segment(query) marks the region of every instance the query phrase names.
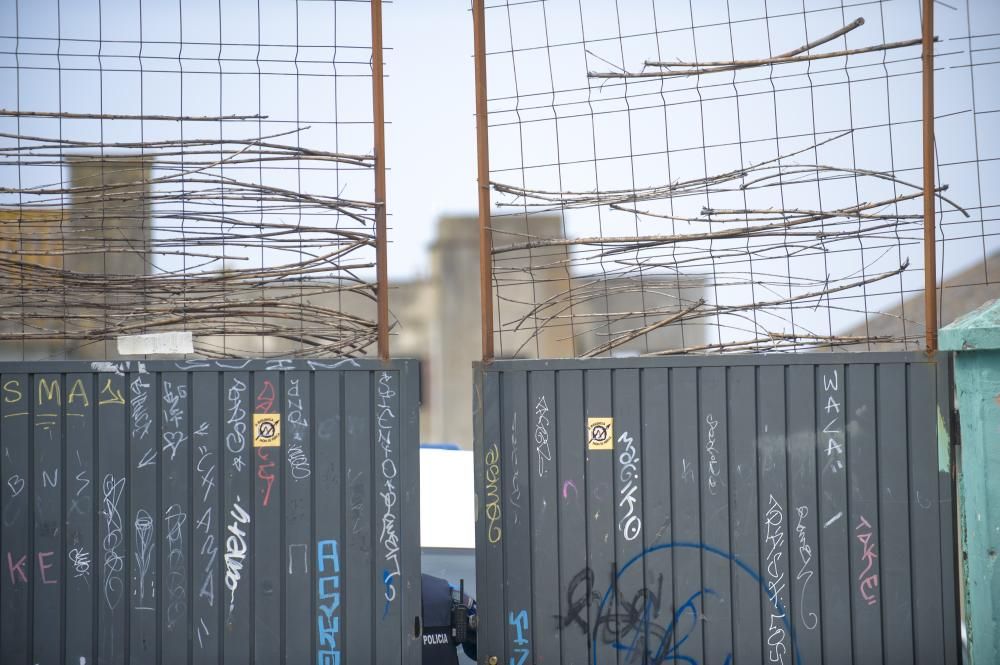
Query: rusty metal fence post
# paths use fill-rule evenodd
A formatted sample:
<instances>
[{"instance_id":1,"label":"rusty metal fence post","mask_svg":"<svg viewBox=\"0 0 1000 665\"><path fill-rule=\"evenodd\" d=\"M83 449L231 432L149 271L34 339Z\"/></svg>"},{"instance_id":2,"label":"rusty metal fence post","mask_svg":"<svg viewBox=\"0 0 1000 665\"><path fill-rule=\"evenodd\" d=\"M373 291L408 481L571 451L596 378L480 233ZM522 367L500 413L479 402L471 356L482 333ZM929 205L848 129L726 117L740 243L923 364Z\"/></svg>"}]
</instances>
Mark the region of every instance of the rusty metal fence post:
<instances>
[{"instance_id":1,"label":"rusty metal fence post","mask_svg":"<svg viewBox=\"0 0 1000 665\"><path fill-rule=\"evenodd\" d=\"M379 358L384 361L389 360L389 321L387 261L387 241L386 166L384 121L384 90L382 24L382 0L371 0L373 122L375 169L377 310L377 344Z\"/></svg>"},{"instance_id":2,"label":"rusty metal fence post","mask_svg":"<svg viewBox=\"0 0 1000 665\"><path fill-rule=\"evenodd\" d=\"M925 325L926 347L928 352L936 352L938 344L938 325L936 275L935 189L934 128L934 39L933 0L922 0L922 87L923 171L924 236Z\"/></svg>"},{"instance_id":3,"label":"rusty metal fence post","mask_svg":"<svg viewBox=\"0 0 1000 665\"><path fill-rule=\"evenodd\" d=\"M478 186L478 207L480 254L480 279L482 346L482 360L488 362L494 358L492 276L492 241L490 223L490 196L486 61L485 25L484 0L474 0L473 5L474 47L476 108Z\"/></svg>"}]
</instances>

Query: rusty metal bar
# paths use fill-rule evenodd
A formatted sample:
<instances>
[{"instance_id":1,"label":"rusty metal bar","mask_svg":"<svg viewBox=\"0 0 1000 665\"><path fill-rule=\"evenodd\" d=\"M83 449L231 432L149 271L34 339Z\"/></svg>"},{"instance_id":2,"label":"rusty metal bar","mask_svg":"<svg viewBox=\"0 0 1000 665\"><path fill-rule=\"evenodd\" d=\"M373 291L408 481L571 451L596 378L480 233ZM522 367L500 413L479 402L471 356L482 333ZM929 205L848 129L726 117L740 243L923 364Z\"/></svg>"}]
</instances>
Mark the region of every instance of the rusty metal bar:
<instances>
[{"instance_id":1,"label":"rusty metal bar","mask_svg":"<svg viewBox=\"0 0 1000 665\"><path fill-rule=\"evenodd\" d=\"M387 246L386 165L385 142L383 52L382 29L382 0L371 0L373 120L375 168L375 198L377 306L377 344L379 357L383 360L388 360L390 356L389 341L389 299L387 265Z\"/></svg>"},{"instance_id":2,"label":"rusty metal bar","mask_svg":"<svg viewBox=\"0 0 1000 665\"><path fill-rule=\"evenodd\" d=\"M934 32L933 9L934 0L923 0L922 53L922 81L923 167L924 239L925 316L926 340L926 348L928 352L936 352L938 345L937 279L936 260L935 204L934 116Z\"/></svg>"},{"instance_id":3,"label":"rusty metal bar","mask_svg":"<svg viewBox=\"0 0 1000 665\"><path fill-rule=\"evenodd\" d=\"M480 240L480 285L481 303L482 357L484 362L490 362L494 357L493 328L492 260L492 241L490 223L490 194L486 71L486 57L484 0L473 0L474 53L476 100L477 153L478 171L478 209Z\"/></svg>"}]
</instances>

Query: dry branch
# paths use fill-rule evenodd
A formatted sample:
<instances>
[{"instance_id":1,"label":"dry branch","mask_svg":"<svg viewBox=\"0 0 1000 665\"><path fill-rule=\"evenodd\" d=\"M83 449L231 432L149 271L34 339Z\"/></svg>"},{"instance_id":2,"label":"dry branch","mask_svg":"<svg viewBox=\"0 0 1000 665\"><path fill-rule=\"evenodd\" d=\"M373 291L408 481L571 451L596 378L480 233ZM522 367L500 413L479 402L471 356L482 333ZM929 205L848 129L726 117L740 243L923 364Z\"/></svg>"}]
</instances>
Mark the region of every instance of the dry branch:
<instances>
[{"instance_id":1,"label":"dry branch","mask_svg":"<svg viewBox=\"0 0 1000 665\"><path fill-rule=\"evenodd\" d=\"M784 64L807 62L903 48L921 44L921 38L887 43L852 49L845 49L824 53L802 55L807 51L841 36L863 24L863 20L859 19L826 36L786 53L764 58L743 60L690 62L678 61L672 62L647 60L643 66L658 68L653 71L627 72L588 72L588 77L598 79L665 78L693 76Z\"/></svg>"},{"instance_id":2,"label":"dry branch","mask_svg":"<svg viewBox=\"0 0 1000 665\"><path fill-rule=\"evenodd\" d=\"M287 355L289 342L298 346L297 355L357 355L377 337L373 318L343 311L344 297L354 303L375 302L374 286L358 272L372 269L374 202L306 189L274 170L246 170L246 165L285 165L294 170L311 161L335 168L372 168L371 155L342 154L278 142L282 136L301 135L308 126L277 134L236 138L102 142L0 133L0 165L59 167L54 182L0 187L0 196L17 203L0 210L0 340L92 343L111 340L121 335L172 330L192 331L198 349L213 356L246 354L245 338L253 347L266 337L286 343L272 352ZM259 116L104 116L35 112L0 112L28 117L169 120L249 120ZM62 167L89 163L86 178L63 182Z\"/></svg>"},{"instance_id":3,"label":"dry branch","mask_svg":"<svg viewBox=\"0 0 1000 665\"><path fill-rule=\"evenodd\" d=\"M167 115L80 113L45 111L31 111L0 109L0 117L16 117L80 119L117 120L139 120L194 121L206 121L210 122L225 121L259 120L268 118L268 116L256 114L248 115L191 116L187 115Z\"/></svg>"}]
</instances>

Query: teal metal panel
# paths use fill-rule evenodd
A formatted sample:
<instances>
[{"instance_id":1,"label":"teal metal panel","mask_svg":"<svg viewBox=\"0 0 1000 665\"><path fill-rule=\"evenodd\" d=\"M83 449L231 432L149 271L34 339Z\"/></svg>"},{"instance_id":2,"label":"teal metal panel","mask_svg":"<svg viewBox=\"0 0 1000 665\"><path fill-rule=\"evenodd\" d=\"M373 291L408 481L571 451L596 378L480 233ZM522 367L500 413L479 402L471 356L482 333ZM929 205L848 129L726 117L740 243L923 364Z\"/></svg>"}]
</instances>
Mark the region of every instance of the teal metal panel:
<instances>
[{"instance_id":1,"label":"teal metal panel","mask_svg":"<svg viewBox=\"0 0 1000 665\"><path fill-rule=\"evenodd\" d=\"M961 428L961 455L960 488L962 510L964 599L969 654L974 665L1000 662L1000 575L996 571L997 556L1000 551L1000 485L996 480L1000 475L1000 301L993 301L941 330L941 346L955 351L955 379Z\"/></svg>"}]
</instances>

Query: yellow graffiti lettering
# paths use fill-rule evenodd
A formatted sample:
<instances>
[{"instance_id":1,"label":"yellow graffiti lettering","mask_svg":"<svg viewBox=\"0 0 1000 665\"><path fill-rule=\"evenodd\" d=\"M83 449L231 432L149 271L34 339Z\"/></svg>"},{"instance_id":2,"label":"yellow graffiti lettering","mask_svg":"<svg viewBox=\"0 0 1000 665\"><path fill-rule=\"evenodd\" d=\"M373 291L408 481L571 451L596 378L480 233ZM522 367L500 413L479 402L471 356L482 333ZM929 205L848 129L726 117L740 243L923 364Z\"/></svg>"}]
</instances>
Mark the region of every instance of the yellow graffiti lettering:
<instances>
[{"instance_id":1,"label":"yellow graffiti lettering","mask_svg":"<svg viewBox=\"0 0 1000 665\"><path fill-rule=\"evenodd\" d=\"M20 402L23 397L23 394L20 389L20 380L9 380L3 384L4 398L4 402L9 404Z\"/></svg>"},{"instance_id":2,"label":"yellow graffiti lettering","mask_svg":"<svg viewBox=\"0 0 1000 665\"><path fill-rule=\"evenodd\" d=\"M51 382L43 378L38 381L38 405L42 405L46 403L54 400L57 404L61 404L61 394L59 380L54 378Z\"/></svg>"},{"instance_id":3,"label":"yellow graffiti lettering","mask_svg":"<svg viewBox=\"0 0 1000 665\"><path fill-rule=\"evenodd\" d=\"M102 399L99 401L99 405L106 405L111 404L124 405L125 401L121 390L116 388L112 384L112 380L109 376L101 392Z\"/></svg>"},{"instance_id":4,"label":"yellow graffiti lettering","mask_svg":"<svg viewBox=\"0 0 1000 665\"><path fill-rule=\"evenodd\" d=\"M486 463L485 476L487 497L485 511L488 522L487 538L492 545L500 542L502 536L501 521L501 508L499 484L500 480L500 471L499 462L500 454L497 445L493 444L491 448L487 450L485 458Z\"/></svg>"},{"instance_id":5,"label":"yellow graffiti lettering","mask_svg":"<svg viewBox=\"0 0 1000 665\"><path fill-rule=\"evenodd\" d=\"M82 406L87 407L90 405L88 396L82 379L77 379L71 388L68 395L67 405L72 405L75 399L79 398L82 399Z\"/></svg>"}]
</instances>

